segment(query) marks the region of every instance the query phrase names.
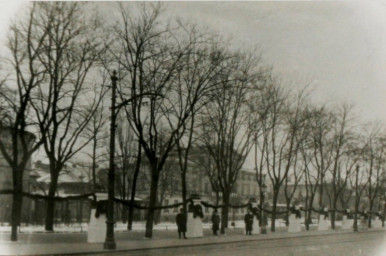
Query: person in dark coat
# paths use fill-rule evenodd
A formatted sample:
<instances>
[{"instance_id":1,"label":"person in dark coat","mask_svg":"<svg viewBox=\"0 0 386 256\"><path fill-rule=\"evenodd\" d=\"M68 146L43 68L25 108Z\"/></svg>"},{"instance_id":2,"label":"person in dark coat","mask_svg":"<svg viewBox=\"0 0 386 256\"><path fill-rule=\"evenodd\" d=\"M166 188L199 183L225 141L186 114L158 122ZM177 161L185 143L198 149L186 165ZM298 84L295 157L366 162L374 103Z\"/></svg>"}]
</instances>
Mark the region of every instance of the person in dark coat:
<instances>
[{"instance_id":1,"label":"person in dark coat","mask_svg":"<svg viewBox=\"0 0 386 256\"><path fill-rule=\"evenodd\" d=\"M181 233L183 234L183 238L186 239L186 234L185 234L187 229L186 224L186 214L185 214L183 209L181 207L180 211L181 212L177 214L176 219L176 223L178 228L179 240L181 237Z\"/></svg>"},{"instance_id":2,"label":"person in dark coat","mask_svg":"<svg viewBox=\"0 0 386 256\"><path fill-rule=\"evenodd\" d=\"M220 219L220 218L218 214L217 210L214 210L211 218L212 224L212 228L214 236L215 234L216 236L219 229Z\"/></svg>"},{"instance_id":3,"label":"person in dark coat","mask_svg":"<svg viewBox=\"0 0 386 256\"><path fill-rule=\"evenodd\" d=\"M250 210L248 208L248 211L244 218L245 226L246 230L246 234L248 235L252 235L252 231L253 221L253 215L252 215Z\"/></svg>"}]
</instances>

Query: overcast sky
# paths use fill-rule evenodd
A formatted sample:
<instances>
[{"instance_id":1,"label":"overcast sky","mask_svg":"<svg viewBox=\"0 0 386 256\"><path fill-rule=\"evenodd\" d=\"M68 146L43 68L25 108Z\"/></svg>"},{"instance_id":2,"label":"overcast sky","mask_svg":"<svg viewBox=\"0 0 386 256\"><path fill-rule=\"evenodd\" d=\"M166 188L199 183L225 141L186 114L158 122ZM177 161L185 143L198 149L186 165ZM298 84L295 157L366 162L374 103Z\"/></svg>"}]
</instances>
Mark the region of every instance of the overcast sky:
<instances>
[{"instance_id":1,"label":"overcast sky","mask_svg":"<svg viewBox=\"0 0 386 256\"><path fill-rule=\"evenodd\" d=\"M226 37L230 35L233 37L232 43L237 47L259 47L267 64L272 65L275 71L283 76L301 80L311 81L315 90L312 96L316 102L327 102L332 105L342 101L355 104L358 115L363 121L374 120L380 120L386 123L386 56L386 1L369 1L292 1L280 2L276 1L258 2L166 2L167 16L179 16L185 19L189 19L220 33ZM6 0L0 2L0 40L4 40L9 20L16 15L18 9L26 2Z\"/></svg>"},{"instance_id":2,"label":"overcast sky","mask_svg":"<svg viewBox=\"0 0 386 256\"><path fill-rule=\"evenodd\" d=\"M376 1L352 1L272 2L176 2L166 4L169 13L194 20L226 35L230 34L234 38L231 42L239 47L253 47L257 45L262 51L264 61L273 66L274 71L285 77L289 77L300 81L311 80L314 90L312 97L314 102L326 102L334 106L343 101L354 104L357 118L364 123L371 121L379 120L386 124L386 2ZM245 168L253 168L253 160L248 158Z\"/></svg>"},{"instance_id":3,"label":"overcast sky","mask_svg":"<svg viewBox=\"0 0 386 256\"><path fill-rule=\"evenodd\" d=\"M243 47L251 47L257 44L262 51L265 62L272 65L275 71L283 75L301 80L312 80L315 91L312 98L316 101L334 104L343 101L355 104L358 115L364 121L379 119L386 123L386 2L376 1L332 1L272 2L178 2L168 3L168 12L185 17L190 17L198 23L206 24L210 28L233 36L233 43Z\"/></svg>"},{"instance_id":4,"label":"overcast sky","mask_svg":"<svg viewBox=\"0 0 386 256\"><path fill-rule=\"evenodd\" d=\"M230 34L233 38L232 43L236 47L259 47L267 64L272 65L275 71L285 77L293 77L300 80L311 80L314 90L312 97L315 102L327 102L331 104L337 104L342 101L355 104L358 117L365 122L372 120L379 120L386 123L386 1L369 1L293 1L279 2L275 1L261 2L166 2L167 15L173 16L177 15L185 19L191 19L197 23L219 32L226 37ZM1 1L0 8L0 36L3 41L9 19L17 13L17 9L22 5L20 1L12 1Z\"/></svg>"}]
</instances>

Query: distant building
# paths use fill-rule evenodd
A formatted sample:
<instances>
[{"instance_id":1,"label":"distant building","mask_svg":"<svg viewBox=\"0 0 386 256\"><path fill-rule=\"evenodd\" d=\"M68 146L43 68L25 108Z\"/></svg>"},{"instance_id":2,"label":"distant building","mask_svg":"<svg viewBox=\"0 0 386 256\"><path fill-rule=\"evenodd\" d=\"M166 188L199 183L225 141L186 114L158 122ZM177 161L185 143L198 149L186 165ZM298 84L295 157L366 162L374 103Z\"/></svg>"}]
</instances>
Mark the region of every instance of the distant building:
<instances>
[{"instance_id":1,"label":"distant building","mask_svg":"<svg viewBox=\"0 0 386 256\"><path fill-rule=\"evenodd\" d=\"M12 170L1 152L0 153L0 190L13 189L13 181ZM0 195L0 223L10 223L11 221L12 195ZM0 127L0 139L5 145L8 150L12 150L12 145L11 132L10 128L4 127ZM30 191L29 180L30 182L31 166L31 160L27 164L23 174L23 191ZM30 217L29 211L31 206L31 201L27 198L23 198L23 204L21 220L23 222L28 222ZM32 141L36 138L32 133L27 132L26 135L27 140ZM18 147L21 147L20 143ZM28 144L31 146L32 144Z\"/></svg>"},{"instance_id":2,"label":"distant building","mask_svg":"<svg viewBox=\"0 0 386 256\"><path fill-rule=\"evenodd\" d=\"M56 196L65 197L91 193L92 191L90 168L73 163L68 163L64 167L59 176ZM55 204L54 219L55 223L88 222L90 211L90 200L86 199L82 200L75 200L57 201ZM33 171L34 179L31 183L31 191L36 194L47 195L51 180L49 170L49 164L45 164L38 160L34 165ZM46 202L42 199L34 199L31 206L31 215L32 213L31 223L43 224L45 219L46 211Z\"/></svg>"},{"instance_id":3,"label":"distant building","mask_svg":"<svg viewBox=\"0 0 386 256\"><path fill-rule=\"evenodd\" d=\"M92 187L91 168L76 164L68 164L64 169L59 177L57 195L62 196L76 195L92 192ZM159 204L164 206L182 202L181 195L181 181L180 172L176 156L172 152L161 174L158 192L159 198ZM202 200L215 204L216 198L216 194L213 190L209 179L205 172L195 165L194 162L189 162L187 177L187 197L189 198L191 194L199 194ZM74 201L57 202L55 208L55 223L63 223L87 222L90 214L90 200ZM255 178L255 173L245 170L241 170L235 185L231 194L231 203L235 205L244 204L252 197L258 198L259 192L258 185ZM150 186L150 171L148 161L144 158L141 164L141 168L137 182L135 201L136 203L144 206L148 205ZM123 171L117 163L115 177L115 197L126 200L130 200L130 195L132 180L135 164L128 166L127 175L123 176ZM50 181L49 168L48 164L37 161L34 165L33 172L34 182L32 186L33 193L47 194ZM44 223L45 213L45 204L44 200L34 200L31 211L33 216L32 223ZM96 180L99 190L103 190L107 192L108 176L109 168L98 168L96 175ZM157 211L156 218L159 221L174 221L177 213L179 209L177 208L165 209ZM115 207L115 221L127 220L127 208L116 202ZM244 209L230 209L229 216L230 220L235 219L242 219L247 210ZM146 210L142 210L134 209L134 221L142 221L146 219ZM208 221L212 212L212 208L204 208L204 212L205 216L204 221ZM220 192L219 197L219 204L222 204L222 196Z\"/></svg>"}]
</instances>

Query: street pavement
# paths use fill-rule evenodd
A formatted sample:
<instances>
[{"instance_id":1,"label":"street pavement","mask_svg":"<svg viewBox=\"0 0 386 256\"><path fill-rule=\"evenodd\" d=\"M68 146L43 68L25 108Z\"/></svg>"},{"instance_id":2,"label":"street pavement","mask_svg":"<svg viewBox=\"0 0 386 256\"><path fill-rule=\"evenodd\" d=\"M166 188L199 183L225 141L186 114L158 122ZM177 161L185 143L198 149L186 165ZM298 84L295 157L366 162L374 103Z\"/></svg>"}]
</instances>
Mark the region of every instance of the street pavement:
<instances>
[{"instance_id":1,"label":"street pavement","mask_svg":"<svg viewBox=\"0 0 386 256\"><path fill-rule=\"evenodd\" d=\"M211 235L210 230L204 230L204 238L178 239L176 231L156 230L152 239L144 238L144 231L116 232L115 234L117 249L113 251L104 250L102 243L93 244L87 243L87 233L19 233L19 241L13 243L9 239L10 233L0 233L0 255L79 255L83 254L104 255L207 255L215 256L219 255L223 256L232 255L278 255L282 256L289 255L327 255L331 256L340 255L361 255L386 256L386 229L375 229L362 231L358 233L340 230L318 231L314 230L295 233L288 233L285 228L279 228L277 232L260 235L245 236L242 229L228 229L226 235L216 236Z\"/></svg>"},{"instance_id":2,"label":"street pavement","mask_svg":"<svg viewBox=\"0 0 386 256\"><path fill-rule=\"evenodd\" d=\"M316 235L307 236L274 238L263 240L238 241L221 244L212 244L186 247L166 248L154 250L143 250L131 251L129 255L134 256L176 255L187 256L201 255L220 256L233 256L237 255L248 256L310 256L318 256L386 256L386 232L365 232L355 233L351 232L349 233L333 233L320 236ZM127 252L121 252L113 255L128 255ZM104 253L97 256L106 256L110 254Z\"/></svg>"}]
</instances>

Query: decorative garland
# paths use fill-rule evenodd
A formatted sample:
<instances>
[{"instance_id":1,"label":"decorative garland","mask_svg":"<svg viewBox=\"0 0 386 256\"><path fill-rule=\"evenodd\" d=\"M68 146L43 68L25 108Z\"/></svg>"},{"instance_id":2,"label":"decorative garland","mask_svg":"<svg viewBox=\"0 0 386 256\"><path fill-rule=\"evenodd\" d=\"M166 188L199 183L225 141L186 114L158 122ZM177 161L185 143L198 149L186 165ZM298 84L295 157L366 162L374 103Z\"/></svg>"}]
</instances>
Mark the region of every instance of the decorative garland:
<instances>
[{"instance_id":1,"label":"decorative garland","mask_svg":"<svg viewBox=\"0 0 386 256\"><path fill-rule=\"evenodd\" d=\"M63 197L59 196L53 196L53 197L45 195L35 194L24 192L19 192L12 190L8 190L0 190L0 195L15 195L19 194L26 197L36 199L51 200L58 201L77 200L82 199L86 199L90 197L91 195L95 200L95 194L93 193L84 194L72 196L67 196Z\"/></svg>"},{"instance_id":2,"label":"decorative garland","mask_svg":"<svg viewBox=\"0 0 386 256\"><path fill-rule=\"evenodd\" d=\"M95 193L90 193L78 195L70 196L52 196L36 194L26 192L22 191L15 191L11 189L4 189L0 191L0 195L15 195L19 194L22 196L34 199L61 201L75 200L86 199L93 197L93 201L96 201L96 197ZM133 207L137 209L146 210L151 208L147 206L142 206L135 202L131 202L130 200L123 200L118 198L114 198L114 201L121 204ZM274 212L264 208L260 209L259 206L252 209L252 204L248 202L248 203L240 205L235 205L229 204L230 208L236 209L249 207L252 211L261 210L267 213L271 214ZM181 202L182 203L171 204L173 205L151 207L152 209L157 210L167 209L179 207L185 203ZM320 214L327 214L334 211L330 210L324 211L324 209L316 209L312 207L308 209L304 208L298 209L301 211L307 211L311 209L313 211ZM225 207L225 205L215 205L201 200L201 204L206 207L216 209ZM378 212L365 212L357 211L356 213L360 215L365 217L371 214L383 218L382 214ZM336 209L335 211L344 215L348 215L347 210L342 210ZM288 211L276 211L276 214L280 215L281 214L288 213ZM191 198L187 200L187 203L192 201ZM196 205L200 206L202 214L202 211L201 205ZM197 215L202 215L199 214L197 209ZM351 214L355 214L355 211L351 213Z\"/></svg>"},{"instance_id":3,"label":"decorative garland","mask_svg":"<svg viewBox=\"0 0 386 256\"><path fill-rule=\"evenodd\" d=\"M128 200L124 200L116 198L114 198L114 201L121 204L126 206L130 206L137 209L146 210L150 209L159 210L165 209L176 208L181 206L184 204L183 202L170 205L164 206L159 206L151 207L151 208L147 206L142 206L134 202L132 204L132 202ZM192 199L190 199L186 201L188 202Z\"/></svg>"},{"instance_id":4,"label":"decorative garland","mask_svg":"<svg viewBox=\"0 0 386 256\"><path fill-rule=\"evenodd\" d=\"M224 205L214 205L208 202L202 201L201 200L201 204L205 206L206 207L212 208L214 209L223 208L226 206ZM247 204L239 205L235 205L229 204L229 207L232 208L236 209L241 208L250 207L251 205L251 203L245 203Z\"/></svg>"}]
</instances>

